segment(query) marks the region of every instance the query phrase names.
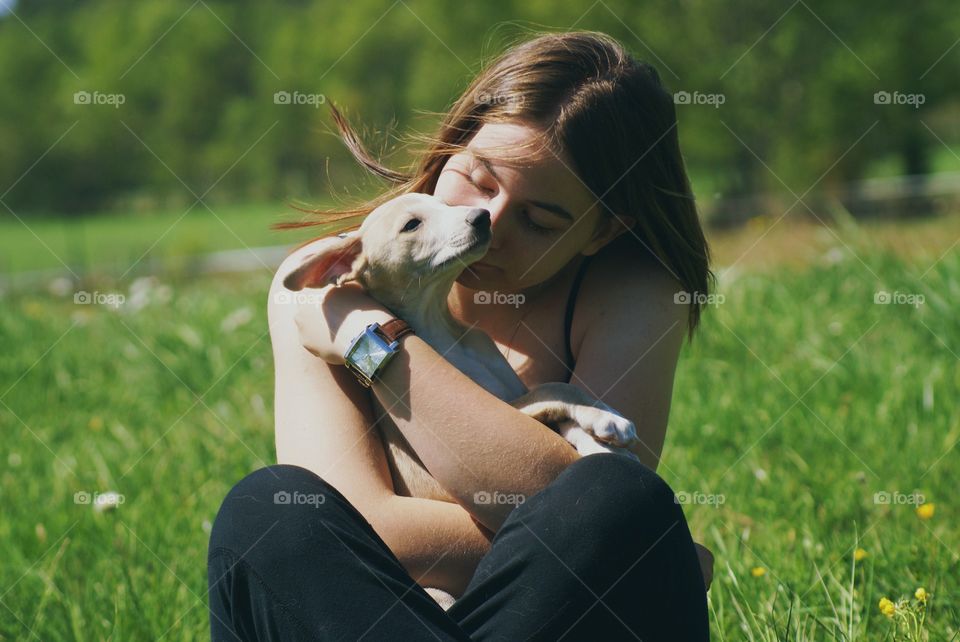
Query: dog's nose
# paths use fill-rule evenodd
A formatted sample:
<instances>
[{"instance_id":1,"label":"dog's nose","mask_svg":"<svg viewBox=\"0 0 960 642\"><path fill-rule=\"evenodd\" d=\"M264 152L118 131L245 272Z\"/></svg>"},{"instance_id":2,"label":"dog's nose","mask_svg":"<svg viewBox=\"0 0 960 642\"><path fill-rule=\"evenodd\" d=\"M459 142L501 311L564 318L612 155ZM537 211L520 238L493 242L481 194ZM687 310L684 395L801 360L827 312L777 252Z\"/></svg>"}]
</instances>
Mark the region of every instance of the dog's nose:
<instances>
[{"instance_id":1,"label":"dog's nose","mask_svg":"<svg viewBox=\"0 0 960 642\"><path fill-rule=\"evenodd\" d=\"M491 222L490 219L490 213L487 209L479 208L471 209L467 216L467 222L473 227L483 230L489 230Z\"/></svg>"}]
</instances>

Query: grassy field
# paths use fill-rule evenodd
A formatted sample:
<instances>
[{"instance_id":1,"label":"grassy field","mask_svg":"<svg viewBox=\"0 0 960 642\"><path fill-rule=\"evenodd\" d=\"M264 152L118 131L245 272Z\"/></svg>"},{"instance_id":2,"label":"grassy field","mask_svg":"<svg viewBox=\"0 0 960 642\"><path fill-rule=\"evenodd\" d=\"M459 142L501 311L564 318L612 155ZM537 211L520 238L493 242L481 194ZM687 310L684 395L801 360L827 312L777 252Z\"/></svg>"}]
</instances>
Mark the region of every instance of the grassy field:
<instances>
[{"instance_id":1,"label":"grassy field","mask_svg":"<svg viewBox=\"0 0 960 642\"><path fill-rule=\"evenodd\" d=\"M950 640L960 627L960 533L957 510L960 370L960 337L955 302L960 294L960 256L948 221L934 233L925 228L869 231L756 226L741 237L717 241L719 264L737 264L721 278L722 302L706 311L702 335L684 349L677 376L670 430L660 471L684 500L692 532L718 556L710 599L716 640L890 640L891 622L877 609L880 598L910 597L919 585L931 593L926 624L931 640ZM5 294L1 319L0 406L3 518L0 522L1 639L86 640L207 639L205 557L209 525L227 489L245 473L273 461L272 364L265 314L268 274L243 277L138 283L121 306L74 304L72 293ZM109 490L124 495L116 510L99 512L84 500ZM890 293L890 304L874 304L878 292ZM909 238L937 237L931 247ZM802 261L777 261L800 252ZM920 494L929 508L916 511Z\"/></svg>"},{"instance_id":2,"label":"grassy field","mask_svg":"<svg viewBox=\"0 0 960 642\"><path fill-rule=\"evenodd\" d=\"M80 271L92 267L100 267L119 275L148 258L165 258L197 255L215 251L292 243L304 234L303 230L285 231L270 230L270 224L304 219L305 215L282 203L247 206L213 207L209 210L202 205L141 215L124 216L114 213L78 218L32 217L19 220L7 211L0 212L0 272L16 273L32 270L51 269Z\"/></svg>"}]
</instances>

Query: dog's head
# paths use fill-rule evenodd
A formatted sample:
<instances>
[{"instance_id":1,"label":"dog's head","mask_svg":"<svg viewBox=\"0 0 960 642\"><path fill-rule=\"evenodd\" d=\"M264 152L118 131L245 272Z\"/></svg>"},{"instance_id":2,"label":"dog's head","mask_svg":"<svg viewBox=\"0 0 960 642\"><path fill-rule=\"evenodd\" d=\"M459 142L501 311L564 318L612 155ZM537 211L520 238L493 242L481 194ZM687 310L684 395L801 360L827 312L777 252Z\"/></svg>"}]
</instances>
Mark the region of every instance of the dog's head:
<instances>
[{"instance_id":1,"label":"dog's head","mask_svg":"<svg viewBox=\"0 0 960 642\"><path fill-rule=\"evenodd\" d=\"M331 243L320 253L309 256L304 263L285 278L283 286L294 291L309 287L319 288L334 283L340 285L349 280L357 280L378 300L378 293L403 292L418 289L428 283L447 282L451 285L462 270L485 255L491 240L490 214L487 210L463 206L449 206L438 198L427 194L407 193L391 200L378 207L367 216L356 233Z\"/></svg>"}]
</instances>

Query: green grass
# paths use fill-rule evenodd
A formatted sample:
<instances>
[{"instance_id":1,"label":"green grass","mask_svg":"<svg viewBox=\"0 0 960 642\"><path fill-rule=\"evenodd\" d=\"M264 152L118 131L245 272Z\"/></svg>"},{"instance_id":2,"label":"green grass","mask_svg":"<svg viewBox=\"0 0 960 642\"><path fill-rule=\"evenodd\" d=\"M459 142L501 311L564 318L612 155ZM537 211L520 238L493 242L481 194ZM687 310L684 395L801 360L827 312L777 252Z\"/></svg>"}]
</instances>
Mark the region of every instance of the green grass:
<instances>
[{"instance_id":1,"label":"green grass","mask_svg":"<svg viewBox=\"0 0 960 642\"><path fill-rule=\"evenodd\" d=\"M207 208L201 205L140 215L104 214L79 218L14 216L7 211L0 212L0 272L16 273L29 270L70 268L103 267L120 274L141 261L153 257L169 258L202 254L214 251L292 243L318 230L271 231L270 225L280 222L301 220L306 216L283 203L247 206L237 205Z\"/></svg>"},{"instance_id":2,"label":"green grass","mask_svg":"<svg viewBox=\"0 0 960 642\"><path fill-rule=\"evenodd\" d=\"M702 334L684 350L677 376L669 437L659 471L678 492L723 495L722 506L684 505L693 534L717 554L716 577L710 595L714 640L884 640L890 624L877 608L879 598L907 596L921 585L933 594L928 619L931 640L949 640L960 626L960 592L957 442L959 438L960 340L954 304L960 294L960 253L952 252L923 276L935 259L897 258L846 232L843 239L855 251L806 267L747 271L721 284L725 302L707 311ZM0 522L1 639L85 640L98 639L207 639L205 558L209 524L229 487L247 472L273 461L272 365L264 308L269 275L257 274L239 278L175 282L142 310L73 304L71 296L8 294L3 301L0 410L3 518ZM911 506L874 504L875 492L921 493L937 507L932 520L920 520ZM75 492L121 492L126 500L116 511L100 513L74 501ZM921 293L927 298L921 307L873 304L875 290ZM854 566L854 548L866 549L868 556Z\"/></svg>"},{"instance_id":3,"label":"green grass","mask_svg":"<svg viewBox=\"0 0 960 642\"><path fill-rule=\"evenodd\" d=\"M877 607L879 598L908 596L920 585L937 593L931 612L931 640L948 640L960 627L960 614L953 610L960 597L960 543L954 490L960 481L955 444L960 440L960 413L954 399L960 384L960 336L952 303L960 292L960 257L954 252L921 278L934 259L909 262L876 252L848 237L849 252L838 263L801 270L746 274L723 284L726 301L706 317L704 334L684 354L675 392L670 431L661 472L677 489L725 496L722 507L686 506L693 533L718 553L717 581L710 595L717 639L882 639L889 626ZM920 493L937 507L933 519L921 521L912 506L874 504L878 492ZM875 291L924 294L923 306L874 305ZM869 555L854 566L854 549L863 548ZM767 572L757 579L748 571L759 566Z\"/></svg>"}]
</instances>

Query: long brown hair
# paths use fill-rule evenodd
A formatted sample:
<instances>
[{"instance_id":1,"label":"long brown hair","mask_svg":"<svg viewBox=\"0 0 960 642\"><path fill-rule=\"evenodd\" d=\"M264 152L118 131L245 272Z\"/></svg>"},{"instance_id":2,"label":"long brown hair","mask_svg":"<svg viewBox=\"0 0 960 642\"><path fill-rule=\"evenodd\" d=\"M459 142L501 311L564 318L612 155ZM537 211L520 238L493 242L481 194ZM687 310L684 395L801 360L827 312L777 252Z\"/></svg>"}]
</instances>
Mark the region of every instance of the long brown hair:
<instances>
[{"instance_id":1,"label":"long brown hair","mask_svg":"<svg viewBox=\"0 0 960 642\"><path fill-rule=\"evenodd\" d=\"M556 152L563 150L574 163L573 169L601 206L606 216L628 215L636 219L636 224L607 245L630 246L630 251L661 264L690 295L688 329L691 338L699 322L703 297L709 293L714 277L709 267L709 252L680 150L675 105L654 67L631 56L616 40L601 32L581 31L561 33L544 33L513 45L481 71L443 117L437 133L429 137L412 136L426 143L410 173L392 170L370 155L346 119L331 103L330 109L343 141L355 159L372 173L394 184L382 194L357 206L331 210L302 210L316 215L317 219L275 224L274 229L305 227L365 216L381 204L405 192L432 193L448 157L462 151L483 124L493 122L520 122L535 125L540 144ZM357 229L359 220L336 231Z\"/></svg>"}]
</instances>

